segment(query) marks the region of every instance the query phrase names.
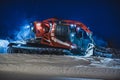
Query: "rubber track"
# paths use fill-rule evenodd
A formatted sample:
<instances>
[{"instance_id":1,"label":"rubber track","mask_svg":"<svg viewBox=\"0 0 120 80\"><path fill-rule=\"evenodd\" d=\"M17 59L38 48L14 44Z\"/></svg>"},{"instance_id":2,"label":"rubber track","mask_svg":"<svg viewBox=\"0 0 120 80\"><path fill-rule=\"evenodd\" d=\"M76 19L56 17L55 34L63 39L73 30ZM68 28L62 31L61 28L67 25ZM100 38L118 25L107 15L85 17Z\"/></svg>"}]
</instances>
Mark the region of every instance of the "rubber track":
<instances>
[{"instance_id":1,"label":"rubber track","mask_svg":"<svg viewBox=\"0 0 120 80\"><path fill-rule=\"evenodd\" d=\"M69 50L56 48L45 48L31 47L27 47L21 46L23 47L19 46L21 47L17 46L11 46L13 47L9 47L7 51L9 53L20 53L33 54L54 54L59 55L68 54L71 52Z\"/></svg>"}]
</instances>

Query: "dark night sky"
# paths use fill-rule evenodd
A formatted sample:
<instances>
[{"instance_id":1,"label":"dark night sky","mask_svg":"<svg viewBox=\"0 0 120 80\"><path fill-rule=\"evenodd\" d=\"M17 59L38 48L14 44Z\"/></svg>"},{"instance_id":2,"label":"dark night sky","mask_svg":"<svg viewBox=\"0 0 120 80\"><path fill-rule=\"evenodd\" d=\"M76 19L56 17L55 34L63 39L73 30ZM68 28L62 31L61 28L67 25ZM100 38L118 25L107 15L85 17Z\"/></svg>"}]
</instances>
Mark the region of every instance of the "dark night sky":
<instances>
[{"instance_id":1,"label":"dark night sky","mask_svg":"<svg viewBox=\"0 0 120 80\"><path fill-rule=\"evenodd\" d=\"M57 17L65 19L69 19L76 20L80 21L87 25L94 34L99 36L110 42L111 42L114 47L120 48L120 26L120 1L118 0L0 0L0 38L7 37L5 36L13 34L15 30L20 29L18 28L22 25L24 25L25 21L28 21L41 20L53 17Z\"/></svg>"}]
</instances>

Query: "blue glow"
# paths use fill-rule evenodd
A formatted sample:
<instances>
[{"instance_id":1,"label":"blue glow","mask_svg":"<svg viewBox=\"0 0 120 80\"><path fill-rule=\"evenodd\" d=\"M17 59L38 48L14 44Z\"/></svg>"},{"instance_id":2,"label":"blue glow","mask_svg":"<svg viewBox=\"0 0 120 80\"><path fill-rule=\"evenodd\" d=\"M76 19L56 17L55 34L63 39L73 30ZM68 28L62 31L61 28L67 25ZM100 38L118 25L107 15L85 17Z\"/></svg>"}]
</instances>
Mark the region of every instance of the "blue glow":
<instances>
[{"instance_id":1,"label":"blue glow","mask_svg":"<svg viewBox=\"0 0 120 80\"><path fill-rule=\"evenodd\" d=\"M35 29L33 28L35 27L31 27L31 30Z\"/></svg>"},{"instance_id":2,"label":"blue glow","mask_svg":"<svg viewBox=\"0 0 120 80\"><path fill-rule=\"evenodd\" d=\"M75 24L71 24L70 27L71 28L75 28L77 26Z\"/></svg>"},{"instance_id":3,"label":"blue glow","mask_svg":"<svg viewBox=\"0 0 120 80\"><path fill-rule=\"evenodd\" d=\"M74 42L75 34L76 33L72 33L71 32L70 37L71 42Z\"/></svg>"},{"instance_id":4,"label":"blue glow","mask_svg":"<svg viewBox=\"0 0 120 80\"><path fill-rule=\"evenodd\" d=\"M27 39L34 38L34 33L31 28L33 28L32 26L30 29L30 25L24 25L26 26L22 26L20 30L21 31L18 31L15 39L18 40L23 40L23 41Z\"/></svg>"},{"instance_id":5,"label":"blue glow","mask_svg":"<svg viewBox=\"0 0 120 80\"><path fill-rule=\"evenodd\" d=\"M30 28L30 25L26 25L27 26L23 27L27 29Z\"/></svg>"},{"instance_id":6,"label":"blue glow","mask_svg":"<svg viewBox=\"0 0 120 80\"><path fill-rule=\"evenodd\" d=\"M81 28L79 27L77 27L77 31L81 30Z\"/></svg>"},{"instance_id":7,"label":"blue glow","mask_svg":"<svg viewBox=\"0 0 120 80\"><path fill-rule=\"evenodd\" d=\"M20 44L16 45L19 47L22 45Z\"/></svg>"},{"instance_id":8,"label":"blue glow","mask_svg":"<svg viewBox=\"0 0 120 80\"><path fill-rule=\"evenodd\" d=\"M0 40L0 53L6 53L7 51L7 47L9 43L8 40Z\"/></svg>"},{"instance_id":9,"label":"blue glow","mask_svg":"<svg viewBox=\"0 0 120 80\"><path fill-rule=\"evenodd\" d=\"M75 25L72 24L69 26L73 27Z\"/></svg>"},{"instance_id":10,"label":"blue glow","mask_svg":"<svg viewBox=\"0 0 120 80\"><path fill-rule=\"evenodd\" d=\"M71 37L74 37L76 35L73 33L71 33Z\"/></svg>"},{"instance_id":11,"label":"blue glow","mask_svg":"<svg viewBox=\"0 0 120 80\"><path fill-rule=\"evenodd\" d=\"M10 43L6 40L0 40L0 47L8 47L6 46Z\"/></svg>"}]
</instances>

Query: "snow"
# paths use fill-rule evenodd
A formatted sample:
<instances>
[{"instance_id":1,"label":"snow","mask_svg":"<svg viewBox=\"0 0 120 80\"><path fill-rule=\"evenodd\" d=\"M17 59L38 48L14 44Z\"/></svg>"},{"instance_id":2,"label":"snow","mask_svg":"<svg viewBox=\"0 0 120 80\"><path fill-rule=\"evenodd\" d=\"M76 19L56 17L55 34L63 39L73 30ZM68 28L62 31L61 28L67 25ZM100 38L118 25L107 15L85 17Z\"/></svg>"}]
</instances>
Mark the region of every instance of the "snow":
<instances>
[{"instance_id":1,"label":"snow","mask_svg":"<svg viewBox=\"0 0 120 80\"><path fill-rule=\"evenodd\" d=\"M93 55L94 47L95 47L94 44L90 43L89 42L88 47L85 53L85 57L89 57Z\"/></svg>"},{"instance_id":2,"label":"snow","mask_svg":"<svg viewBox=\"0 0 120 80\"><path fill-rule=\"evenodd\" d=\"M22 54L0 54L0 71L3 71L5 76L7 74L9 77L14 76L13 75L9 76L7 73L20 73L18 74L14 74L15 77L15 75L17 76L27 74L31 74L31 76L36 75L40 75L37 77L44 76L62 77L81 78L81 77L88 78L107 79L107 80L111 79L115 80L116 79L120 79L119 74L120 76L120 59L114 59L99 57L93 57L93 56L85 58L86 57L80 56L82 57L72 56L64 56L48 55L44 55Z\"/></svg>"},{"instance_id":3,"label":"snow","mask_svg":"<svg viewBox=\"0 0 120 80\"><path fill-rule=\"evenodd\" d=\"M29 39L35 37L33 31L31 31L30 25L24 25L26 26L22 26L20 30L21 31L18 31L15 37L16 40L18 40L22 41L23 39L23 41L27 39Z\"/></svg>"},{"instance_id":4,"label":"snow","mask_svg":"<svg viewBox=\"0 0 120 80\"><path fill-rule=\"evenodd\" d=\"M7 47L9 43L8 40L2 40L1 38L0 43L0 53L6 53L7 51Z\"/></svg>"}]
</instances>

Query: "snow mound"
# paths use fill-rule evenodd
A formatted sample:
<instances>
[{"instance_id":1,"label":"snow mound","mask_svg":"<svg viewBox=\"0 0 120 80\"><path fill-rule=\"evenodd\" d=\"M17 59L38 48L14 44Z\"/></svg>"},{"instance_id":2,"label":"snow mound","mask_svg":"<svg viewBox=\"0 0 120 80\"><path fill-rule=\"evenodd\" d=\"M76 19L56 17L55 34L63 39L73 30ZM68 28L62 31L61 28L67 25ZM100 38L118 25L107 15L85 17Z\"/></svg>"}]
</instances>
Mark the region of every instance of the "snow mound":
<instances>
[{"instance_id":1,"label":"snow mound","mask_svg":"<svg viewBox=\"0 0 120 80\"><path fill-rule=\"evenodd\" d=\"M9 41L7 40L0 40L0 53L4 53L7 52L7 47L9 43Z\"/></svg>"}]
</instances>

